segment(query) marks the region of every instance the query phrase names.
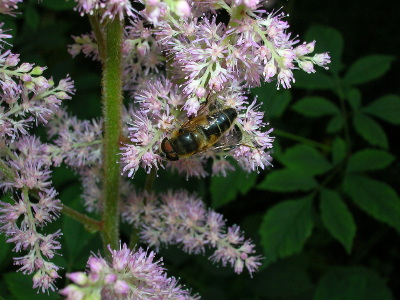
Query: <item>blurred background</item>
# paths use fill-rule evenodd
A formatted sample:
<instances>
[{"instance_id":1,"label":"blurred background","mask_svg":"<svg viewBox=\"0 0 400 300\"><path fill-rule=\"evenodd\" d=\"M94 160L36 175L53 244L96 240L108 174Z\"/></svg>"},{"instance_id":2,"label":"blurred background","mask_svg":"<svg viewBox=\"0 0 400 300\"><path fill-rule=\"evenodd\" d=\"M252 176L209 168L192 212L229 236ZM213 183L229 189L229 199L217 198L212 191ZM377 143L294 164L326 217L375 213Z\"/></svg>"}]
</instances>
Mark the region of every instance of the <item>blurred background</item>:
<instances>
[{"instance_id":1,"label":"blurred background","mask_svg":"<svg viewBox=\"0 0 400 300\"><path fill-rule=\"evenodd\" d=\"M400 232L399 167L400 83L400 66L398 55L400 47L399 22L400 2L392 0L382 2L309 0L269 1L268 11L281 9L289 15L290 32L302 41L317 40L315 53L329 51L332 58L330 70L318 69L316 74L296 73L292 90L276 90L275 81L250 92L264 105L266 119L274 129L273 168L249 175L238 171L223 177L185 180L161 169L156 180L157 190L185 188L200 194L208 205L224 215L229 225L238 224L257 245L257 252L265 258L263 268L251 277L245 272L237 277L230 268L216 267L203 256L191 256L174 247L161 250L169 274L180 278L180 282L201 295L203 299L281 299L400 299ZM68 104L68 110L82 120L101 116L100 89L100 64L80 55L73 59L67 52L67 45L73 43L71 36L90 32L88 20L72 10L75 1L44 0L24 2L15 18L1 16L0 21L6 24L2 27L11 29L13 52L19 53L22 61L48 67L45 77L53 76L56 81L70 74L76 85L77 93ZM81 225L66 217L61 217L52 227L61 227L64 235L62 255L55 259L67 272L84 269L90 251L97 253L101 247L98 234L87 233ZM0 296L4 299L58 299L57 294L41 295L31 289L32 279L15 272L12 262L11 247L0 236ZM54 171L53 181L63 203L82 211L81 186L71 170L64 166ZM145 172L139 172L135 177L136 187L143 188ZM127 225L123 230L123 238L128 240L130 229ZM67 281L59 280L59 287L63 287Z\"/></svg>"}]
</instances>

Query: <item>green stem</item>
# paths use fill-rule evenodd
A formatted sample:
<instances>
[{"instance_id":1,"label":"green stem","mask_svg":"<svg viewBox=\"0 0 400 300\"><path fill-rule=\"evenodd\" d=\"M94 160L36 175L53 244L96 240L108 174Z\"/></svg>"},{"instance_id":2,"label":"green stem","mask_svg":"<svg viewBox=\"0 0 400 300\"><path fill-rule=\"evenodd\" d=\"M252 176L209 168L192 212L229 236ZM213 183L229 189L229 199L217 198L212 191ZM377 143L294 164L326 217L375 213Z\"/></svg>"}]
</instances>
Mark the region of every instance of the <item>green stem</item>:
<instances>
[{"instance_id":1,"label":"green stem","mask_svg":"<svg viewBox=\"0 0 400 300\"><path fill-rule=\"evenodd\" d=\"M67 216L83 224L88 231L93 233L94 232L101 230L102 226L101 222L100 222L85 215L69 207L62 204L62 213Z\"/></svg>"},{"instance_id":2,"label":"green stem","mask_svg":"<svg viewBox=\"0 0 400 300\"><path fill-rule=\"evenodd\" d=\"M106 57L106 49L104 33L103 33L101 25L100 26L99 16L98 14L94 14L89 16L89 20L97 42L99 52L101 59L102 62L104 62Z\"/></svg>"},{"instance_id":3,"label":"green stem","mask_svg":"<svg viewBox=\"0 0 400 300\"><path fill-rule=\"evenodd\" d=\"M316 142L312 140L284 131L276 129L274 129L273 133L279 136L283 137L300 142L319 148L323 150L330 151L330 147L324 144Z\"/></svg>"},{"instance_id":4,"label":"green stem","mask_svg":"<svg viewBox=\"0 0 400 300\"><path fill-rule=\"evenodd\" d=\"M105 30L106 58L103 64L102 85L102 92L104 123L103 163L104 178L102 214L103 226L102 237L104 244L104 248L108 245L115 249L118 247L119 237L119 189L120 171L119 164L117 163L119 151L119 140L121 132L122 92L122 69L121 65L122 59L121 47L122 43L122 22L117 18L105 25Z\"/></svg>"}]
</instances>

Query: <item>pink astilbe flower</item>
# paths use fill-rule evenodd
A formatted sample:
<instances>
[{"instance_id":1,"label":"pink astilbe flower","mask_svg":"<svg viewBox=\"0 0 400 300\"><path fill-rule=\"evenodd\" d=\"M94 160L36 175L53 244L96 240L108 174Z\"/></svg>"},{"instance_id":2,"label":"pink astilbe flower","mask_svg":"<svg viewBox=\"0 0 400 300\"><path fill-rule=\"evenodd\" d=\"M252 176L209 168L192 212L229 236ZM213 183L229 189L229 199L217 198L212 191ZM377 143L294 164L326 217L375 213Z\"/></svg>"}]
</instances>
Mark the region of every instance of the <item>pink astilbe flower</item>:
<instances>
[{"instance_id":1,"label":"pink astilbe flower","mask_svg":"<svg viewBox=\"0 0 400 300\"><path fill-rule=\"evenodd\" d=\"M141 226L141 239L149 245L158 249L163 246L174 244L180 245L185 252L196 254L204 253L206 248L216 249L210 258L213 262L221 262L223 266L229 265L233 267L236 273L241 273L245 266L251 275L260 265L261 256L254 256L254 244L249 240L245 240L239 226L227 227L222 215L205 208L204 204L197 196L182 190L177 192L169 192L160 196L159 203L152 193L132 193L124 204L122 218L135 226Z\"/></svg>"},{"instance_id":2,"label":"pink astilbe flower","mask_svg":"<svg viewBox=\"0 0 400 300\"><path fill-rule=\"evenodd\" d=\"M17 191L18 199L7 202L0 201L0 231L7 236L7 242L15 244L14 252L29 251L26 255L14 258L15 264L20 266L19 270L26 274L35 273L33 280L33 288L40 288L43 292L49 289L55 290L54 282L59 276L57 272L59 268L49 260L53 258L56 250L60 249L61 245L58 240L62 234L59 230L52 234L39 233L39 230L60 216L61 202L57 198L57 192L51 187L50 176L51 161L47 152L48 147L33 136L21 137L10 148L10 153L4 163L11 171L12 179L5 175L0 186L4 191ZM29 197L28 190L35 190L37 194L36 199Z\"/></svg>"},{"instance_id":3,"label":"pink astilbe flower","mask_svg":"<svg viewBox=\"0 0 400 300\"><path fill-rule=\"evenodd\" d=\"M68 114L65 109L61 109L56 113L54 117L49 123L47 127L50 138L55 136L54 145L49 146L49 152L52 156L55 165L59 165L63 161L68 165L76 169L79 169L86 166L97 165L101 164L102 132L103 121L94 119L90 121L86 120L81 121L75 117Z\"/></svg>"},{"instance_id":4,"label":"pink astilbe flower","mask_svg":"<svg viewBox=\"0 0 400 300\"><path fill-rule=\"evenodd\" d=\"M7 15L15 16L13 9L14 10L18 8L17 5L22 2L24 1L22 0L1 0L0 3L0 13L3 14L9 14Z\"/></svg>"},{"instance_id":5,"label":"pink astilbe flower","mask_svg":"<svg viewBox=\"0 0 400 300\"><path fill-rule=\"evenodd\" d=\"M125 28L123 47L123 73L124 89L134 94L138 85L147 82L165 66L165 59L161 51L161 46L152 33L150 28L145 26L144 21L136 18L134 22L131 20L130 25Z\"/></svg>"},{"instance_id":6,"label":"pink astilbe flower","mask_svg":"<svg viewBox=\"0 0 400 300\"><path fill-rule=\"evenodd\" d=\"M192 300L201 299L196 295L192 296L189 291L182 287L175 278L167 276L163 267L162 260L155 260L156 253L150 251L146 251L140 248L136 251L130 250L125 243L120 250L114 250L109 246L108 248L111 254L110 261L98 256L91 256L88 261L88 272L78 272L67 274L68 278L74 282L59 292L69 300L83 299L87 297L93 297L106 300L117 299L173 299Z\"/></svg>"},{"instance_id":7,"label":"pink astilbe flower","mask_svg":"<svg viewBox=\"0 0 400 300\"><path fill-rule=\"evenodd\" d=\"M90 57L94 60L100 60L98 46L95 40L93 32L89 34L83 34L80 36L71 36L74 40L75 44L68 45L68 51L71 55L73 57L77 56L81 51L86 57Z\"/></svg>"},{"instance_id":8,"label":"pink astilbe flower","mask_svg":"<svg viewBox=\"0 0 400 300\"><path fill-rule=\"evenodd\" d=\"M28 128L38 123L42 123L46 124L60 105L63 100L70 99L75 90L72 80L68 77L60 81L56 86L52 79L47 79L41 75L46 68L40 67L34 67L33 64L23 63L19 65L19 55L6 50L0 57L0 95L1 99L0 114L0 139L6 139L12 142L21 135L28 135Z\"/></svg>"},{"instance_id":9,"label":"pink astilbe flower","mask_svg":"<svg viewBox=\"0 0 400 300\"><path fill-rule=\"evenodd\" d=\"M123 20L124 16L133 16L135 12L131 4L131 0L74 0L78 3L75 9L82 15L80 16L86 15L84 14L92 15L97 12L100 12L103 20L106 18L111 19L118 18L119 20Z\"/></svg>"}]
</instances>

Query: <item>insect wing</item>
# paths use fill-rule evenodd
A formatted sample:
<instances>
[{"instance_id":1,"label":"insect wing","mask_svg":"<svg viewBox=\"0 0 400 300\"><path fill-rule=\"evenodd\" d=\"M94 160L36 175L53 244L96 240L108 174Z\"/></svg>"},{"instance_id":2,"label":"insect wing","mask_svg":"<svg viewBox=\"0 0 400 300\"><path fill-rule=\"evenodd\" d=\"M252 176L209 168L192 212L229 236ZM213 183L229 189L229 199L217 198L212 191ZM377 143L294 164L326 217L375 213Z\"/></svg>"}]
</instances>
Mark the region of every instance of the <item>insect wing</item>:
<instances>
[{"instance_id":1,"label":"insect wing","mask_svg":"<svg viewBox=\"0 0 400 300\"><path fill-rule=\"evenodd\" d=\"M228 151L233 149L241 145L243 134L242 132L236 124L232 129L219 139L219 141L211 148L214 150Z\"/></svg>"}]
</instances>

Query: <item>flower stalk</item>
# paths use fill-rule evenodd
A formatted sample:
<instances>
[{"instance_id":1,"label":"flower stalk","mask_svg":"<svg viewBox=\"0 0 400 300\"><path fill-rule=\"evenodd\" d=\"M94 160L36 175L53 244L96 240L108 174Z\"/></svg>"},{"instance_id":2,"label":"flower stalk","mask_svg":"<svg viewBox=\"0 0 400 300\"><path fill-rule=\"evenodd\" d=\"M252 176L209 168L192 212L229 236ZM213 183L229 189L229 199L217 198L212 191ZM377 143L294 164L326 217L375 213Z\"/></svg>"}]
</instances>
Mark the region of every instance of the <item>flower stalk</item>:
<instances>
[{"instance_id":1,"label":"flower stalk","mask_svg":"<svg viewBox=\"0 0 400 300\"><path fill-rule=\"evenodd\" d=\"M111 245L112 248L118 248L119 211L118 207L119 199L120 171L118 162L119 144L121 129L122 84L122 70L121 66L122 58L121 50L122 38L122 22L118 19L114 19L105 26L106 58L103 64L102 85L102 93L104 124L103 159L103 167L104 177L102 214L103 224L102 238L105 245Z\"/></svg>"}]
</instances>

